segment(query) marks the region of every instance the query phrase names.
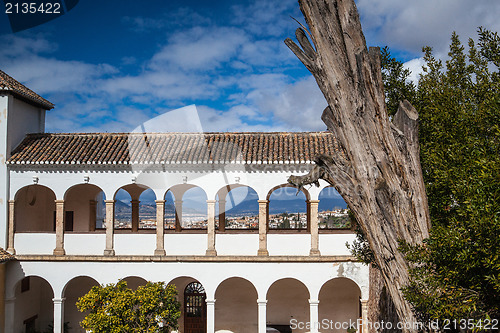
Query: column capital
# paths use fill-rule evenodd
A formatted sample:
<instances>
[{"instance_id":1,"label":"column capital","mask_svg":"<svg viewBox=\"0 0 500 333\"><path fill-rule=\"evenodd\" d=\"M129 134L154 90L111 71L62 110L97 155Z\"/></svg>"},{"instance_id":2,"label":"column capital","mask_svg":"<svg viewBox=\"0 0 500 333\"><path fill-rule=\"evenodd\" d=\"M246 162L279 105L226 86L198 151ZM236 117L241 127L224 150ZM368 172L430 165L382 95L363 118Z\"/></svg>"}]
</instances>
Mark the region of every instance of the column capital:
<instances>
[{"instance_id":1,"label":"column capital","mask_svg":"<svg viewBox=\"0 0 500 333\"><path fill-rule=\"evenodd\" d=\"M216 299L207 299L205 300L207 304L208 305L215 305Z\"/></svg>"},{"instance_id":2,"label":"column capital","mask_svg":"<svg viewBox=\"0 0 500 333\"><path fill-rule=\"evenodd\" d=\"M268 301L267 300L257 299L257 301L258 305L262 306L267 304Z\"/></svg>"},{"instance_id":3,"label":"column capital","mask_svg":"<svg viewBox=\"0 0 500 333\"><path fill-rule=\"evenodd\" d=\"M318 300L314 300L310 299L308 300L310 305L319 305L320 301Z\"/></svg>"},{"instance_id":4,"label":"column capital","mask_svg":"<svg viewBox=\"0 0 500 333\"><path fill-rule=\"evenodd\" d=\"M320 200L309 200L306 202L309 202L311 204L319 204Z\"/></svg>"},{"instance_id":5,"label":"column capital","mask_svg":"<svg viewBox=\"0 0 500 333\"><path fill-rule=\"evenodd\" d=\"M155 200L155 203L158 204L165 204L166 200Z\"/></svg>"},{"instance_id":6,"label":"column capital","mask_svg":"<svg viewBox=\"0 0 500 333\"><path fill-rule=\"evenodd\" d=\"M220 199L217 201L221 204L225 203L224 204L227 202L226 201L225 199Z\"/></svg>"},{"instance_id":7,"label":"column capital","mask_svg":"<svg viewBox=\"0 0 500 333\"><path fill-rule=\"evenodd\" d=\"M15 200L14 199L10 199L9 201L8 199L9 204L14 204L15 202Z\"/></svg>"},{"instance_id":8,"label":"column capital","mask_svg":"<svg viewBox=\"0 0 500 333\"><path fill-rule=\"evenodd\" d=\"M362 306L367 306L369 301L370 300L360 300Z\"/></svg>"},{"instance_id":9,"label":"column capital","mask_svg":"<svg viewBox=\"0 0 500 333\"><path fill-rule=\"evenodd\" d=\"M269 203L269 200L258 200L258 203L261 204L265 204Z\"/></svg>"},{"instance_id":10,"label":"column capital","mask_svg":"<svg viewBox=\"0 0 500 333\"><path fill-rule=\"evenodd\" d=\"M64 200L62 199L56 199L55 202L57 204L64 204Z\"/></svg>"},{"instance_id":11,"label":"column capital","mask_svg":"<svg viewBox=\"0 0 500 333\"><path fill-rule=\"evenodd\" d=\"M116 201L117 200L104 200L105 204L114 204Z\"/></svg>"},{"instance_id":12,"label":"column capital","mask_svg":"<svg viewBox=\"0 0 500 333\"><path fill-rule=\"evenodd\" d=\"M63 302L67 299L65 298L54 298L51 300L55 303L53 304L60 304L65 303Z\"/></svg>"},{"instance_id":13,"label":"column capital","mask_svg":"<svg viewBox=\"0 0 500 333\"><path fill-rule=\"evenodd\" d=\"M216 202L216 200L206 200L207 204L215 204Z\"/></svg>"}]
</instances>

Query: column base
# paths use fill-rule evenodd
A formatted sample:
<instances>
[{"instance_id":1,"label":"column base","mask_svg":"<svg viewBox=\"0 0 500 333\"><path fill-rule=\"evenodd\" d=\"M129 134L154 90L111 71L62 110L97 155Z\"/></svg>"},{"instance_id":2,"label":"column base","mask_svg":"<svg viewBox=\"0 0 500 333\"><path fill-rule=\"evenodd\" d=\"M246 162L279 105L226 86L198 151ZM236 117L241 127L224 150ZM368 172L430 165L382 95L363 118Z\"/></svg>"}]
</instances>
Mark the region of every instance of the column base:
<instances>
[{"instance_id":1,"label":"column base","mask_svg":"<svg viewBox=\"0 0 500 333\"><path fill-rule=\"evenodd\" d=\"M13 248L8 248L6 251L12 255L15 255L16 253L15 249Z\"/></svg>"},{"instance_id":2,"label":"column base","mask_svg":"<svg viewBox=\"0 0 500 333\"><path fill-rule=\"evenodd\" d=\"M156 256L162 256L166 255L166 251L163 249L155 249L154 254Z\"/></svg>"},{"instance_id":3,"label":"column base","mask_svg":"<svg viewBox=\"0 0 500 333\"><path fill-rule=\"evenodd\" d=\"M269 256L269 253L267 249L259 249L257 255L260 256Z\"/></svg>"},{"instance_id":4,"label":"column base","mask_svg":"<svg viewBox=\"0 0 500 333\"><path fill-rule=\"evenodd\" d=\"M105 249L104 252L104 256L114 256L115 254L115 253L114 249Z\"/></svg>"},{"instance_id":5,"label":"column base","mask_svg":"<svg viewBox=\"0 0 500 333\"><path fill-rule=\"evenodd\" d=\"M215 249L211 250L210 248L210 250L206 250L206 256L217 256L217 253Z\"/></svg>"},{"instance_id":6,"label":"column base","mask_svg":"<svg viewBox=\"0 0 500 333\"><path fill-rule=\"evenodd\" d=\"M321 254L319 250L317 249L311 249L310 252L310 256L320 256Z\"/></svg>"},{"instance_id":7,"label":"column base","mask_svg":"<svg viewBox=\"0 0 500 333\"><path fill-rule=\"evenodd\" d=\"M65 250L63 249L57 249L57 248L53 250L53 255L60 256L66 255L65 254Z\"/></svg>"}]
</instances>

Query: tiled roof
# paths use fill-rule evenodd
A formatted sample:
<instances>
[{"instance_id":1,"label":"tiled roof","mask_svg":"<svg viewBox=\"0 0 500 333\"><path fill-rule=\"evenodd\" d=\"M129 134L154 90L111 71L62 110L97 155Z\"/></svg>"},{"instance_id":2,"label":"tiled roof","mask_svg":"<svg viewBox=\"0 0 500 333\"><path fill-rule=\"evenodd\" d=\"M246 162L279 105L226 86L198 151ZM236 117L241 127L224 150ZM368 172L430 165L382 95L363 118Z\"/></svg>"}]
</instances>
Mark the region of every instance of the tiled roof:
<instances>
[{"instance_id":1,"label":"tiled roof","mask_svg":"<svg viewBox=\"0 0 500 333\"><path fill-rule=\"evenodd\" d=\"M257 132L252 133L93 133L71 134L29 134L23 141L12 153L9 164L178 164L182 163L193 164L221 163L270 164L310 163L316 155L323 153L330 154L337 148L336 141L333 135L327 132Z\"/></svg>"},{"instance_id":2,"label":"tiled roof","mask_svg":"<svg viewBox=\"0 0 500 333\"><path fill-rule=\"evenodd\" d=\"M14 259L14 256L9 253L2 248L0 248L0 263L3 263L11 260Z\"/></svg>"},{"instance_id":3,"label":"tiled roof","mask_svg":"<svg viewBox=\"0 0 500 333\"><path fill-rule=\"evenodd\" d=\"M17 96L30 102L42 107L47 110L54 108L54 104L53 104L40 96L16 80L4 72L0 70L0 91L8 91Z\"/></svg>"}]
</instances>

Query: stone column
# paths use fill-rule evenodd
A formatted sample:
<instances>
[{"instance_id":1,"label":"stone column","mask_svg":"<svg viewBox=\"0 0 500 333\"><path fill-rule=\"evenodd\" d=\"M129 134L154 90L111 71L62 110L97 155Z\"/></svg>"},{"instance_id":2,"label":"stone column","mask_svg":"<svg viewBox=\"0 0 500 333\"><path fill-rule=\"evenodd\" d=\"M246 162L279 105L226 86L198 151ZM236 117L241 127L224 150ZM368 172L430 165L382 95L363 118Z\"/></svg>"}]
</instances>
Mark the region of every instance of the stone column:
<instances>
[{"instance_id":1,"label":"stone column","mask_svg":"<svg viewBox=\"0 0 500 333\"><path fill-rule=\"evenodd\" d=\"M183 201L181 200L176 200L174 201L175 209L175 231L180 232L182 229L182 205Z\"/></svg>"},{"instance_id":2,"label":"stone column","mask_svg":"<svg viewBox=\"0 0 500 333\"><path fill-rule=\"evenodd\" d=\"M157 200L155 201L156 205L156 248L154 254L157 255L165 255L164 244L164 218L165 204L165 200Z\"/></svg>"},{"instance_id":3,"label":"stone column","mask_svg":"<svg viewBox=\"0 0 500 333\"><path fill-rule=\"evenodd\" d=\"M54 333L64 333L64 298L53 298L54 308L54 323L53 327Z\"/></svg>"},{"instance_id":4,"label":"stone column","mask_svg":"<svg viewBox=\"0 0 500 333\"><path fill-rule=\"evenodd\" d=\"M139 205L140 201L138 200L131 200L131 226L132 232L137 232L139 227Z\"/></svg>"},{"instance_id":5,"label":"stone column","mask_svg":"<svg viewBox=\"0 0 500 333\"><path fill-rule=\"evenodd\" d=\"M15 200L9 200L9 210L8 241L7 252L12 253L10 254L15 254L14 242L15 226Z\"/></svg>"},{"instance_id":6,"label":"stone column","mask_svg":"<svg viewBox=\"0 0 500 333\"><path fill-rule=\"evenodd\" d=\"M312 256L320 256L319 245L318 214L318 210L319 200L309 200L310 224L311 245L310 254Z\"/></svg>"},{"instance_id":7,"label":"stone column","mask_svg":"<svg viewBox=\"0 0 500 333\"><path fill-rule=\"evenodd\" d=\"M64 244L64 200L55 200L56 208L56 247L53 251L54 256L55 255L65 255Z\"/></svg>"},{"instance_id":8,"label":"stone column","mask_svg":"<svg viewBox=\"0 0 500 333\"><path fill-rule=\"evenodd\" d=\"M104 251L104 255L111 256L115 255L114 246L114 218L115 200L105 200L106 220L106 247Z\"/></svg>"},{"instance_id":9,"label":"stone column","mask_svg":"<svg viewBox=\"0 0 500 333\"><path fill-rule=\"evenodd\" d=\"M215 299L211 300L206 299L207 309L207 333L215 333L215 304L216 300Z\"/></svg>"},{"instance_id":10,"label":"stone column","mask_svg":"<svg viewBox=\"0 0 500 333\"><path fill-rule=\"evenodd\" d=\"M206 253L207 256L216 256L217 254L215 247L215 206L216 200L207 200L207 210L208 218L207 229L208 247Z\"/></svg>"},{"instance_id":11,"label":"stone column","mask_svg":"<svg viewBox=\"0 0 500 333\"><path fill-rule=\"evenodd\" d=\"M15 332L14 327L15 304L16 299L15 297L13 298L6 298L5 301L5 331L1 331L4 332Z\"/></svg>"},{"instance_id":12,"label":"stone column","mask_svg":"<svg viewBox=\"0 0 500 333\"><path fill-rule=\"evenodd\" d=\"M267 309L267 300L262 300L258 299L257 301L258 307L258 333L266 333L267 321L266 313Z\"/></svg>"},{"instance_id":13,"label":"stone column","mask_svg":"<svg viewBox=\"0 0 500 333\"><path fill-rule=\"evenodd\" d=\"M310 298L309 302L310 306L310 325L311 325L310 329L310 333L318 333L319 331L319 300L311 300Z\"/></svg>"},{"instance_id":14,"label":"stone column","mask_svg":"<svg viewBox=\"0 0 500 333\"><path fill-rule=\"evenodd\" d=\"M96 230L96 219L97 211L96 209L97 205L97 201L94 200L90 200L89 203L89 231L91 231L92 232Z\"/></svg>"},{"instance_id":15,"label":"stone column","mask_svg":"<svg viewBox=\"0 0 500 333\"><path fill-rule=\"evenodd\" d=\"M226 201L224 200L219 200L219 229L217 229L221 232L224 232L225 230L225 207Z\"/></svg>"},{"instance_id":16,"label":"stone column","mask_svg":"<svg viewBox=\"0 0 500 333\"><path fill-rule=\"evenodd\" d=\"M269 200L258 200L259 208L259 243L258 256L268 256L269 254L267 248L267 239L268 219L268 215L267 213Z\"/></svg>"},{"instance_id":17,"label":"stone column","mask_svg":"<svg viewBox=\"0 0 500 333\"><path fill-rule=\"evenodd\" d=\"M362 327L361 332L364 333L368 333L368 300L361 300L361 311Z\"/></svg>"}]
</instances>

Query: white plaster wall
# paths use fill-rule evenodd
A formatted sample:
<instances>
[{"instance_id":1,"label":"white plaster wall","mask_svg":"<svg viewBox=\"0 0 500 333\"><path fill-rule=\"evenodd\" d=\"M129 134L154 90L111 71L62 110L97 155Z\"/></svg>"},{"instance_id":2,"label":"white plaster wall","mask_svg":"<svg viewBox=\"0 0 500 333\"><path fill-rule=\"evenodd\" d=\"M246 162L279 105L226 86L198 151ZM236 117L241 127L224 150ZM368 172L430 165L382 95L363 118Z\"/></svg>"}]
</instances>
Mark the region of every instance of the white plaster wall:
<instances>
[{"instance_id":1,"label":"white plaster wall","mask_svg":"<svg viewBox=\"0 0 500 333\"><path fill-rule=\"evenodd\" d=\"M45 110L27 103L13 97L11 107L8 117L8 122L9 132L8 136L9 144L8 149L12 150L19 145L27 133L40 133L44 131L45 123Z\"/></svg>"},{"instance_id":2,"label":"white plaster wall","mask_svg":"<svg viewBox=\"0 0 500 333\"><path fill-rule=\"evenodd\" d=\"M322 255L350 255L350 252L346 246L346 242L352 244L356 237L355 234L319 234L319 249Z\"/></svg>"},{"instance_id":3,"label":"white plaster wall","mask_svg":"<svg viewBox=\"0 0 500 333\"><path fill-rule=\"evenodd\" d=\"M311 246L311 238L310 234L304 232L299 234L268 234L267 238L269 255L309 255L310 250Z\"/></svg>"},{"instance_id":4,"label":"white plaster wall","mask_svg":"<svg viewBox=\"0 0 500 333\"><path fill-rule=\"evenodd\" d=\"M8 157L7 138L7 121L9 101L9 97L5 95L0 95L0 247L6 249L6 243L8 223L8 211L9 189L7 185L9 182L9 174L5 162Z\"/></svg>"},{"instance_id":5,"label":"white plaster wall","mask_svg":"<svg viewBox=\"0 0 500 333\"><path fill-rule=\"evenodd\" d=\"M167 255L205 255L207 248L208 241L207 234L194 234L183 233L179 234L165 234L164 243L165 250Z\"/></svg>"},{"instance_id":6,"label":"white plaster wall","mask_svg":"<svg viewBox=\"0 0 500 333\"><path fill-rule=\"evenodd\" d=\"M67 255L101 255L104 253L105 245L105 241L106 237L104 233L88 233L82 234L72 233L68 233L64 235L64 246Z\"/></svg>"},{"instance_id":7,"label":"white plaster wall","mask_svg":"<svg viewBox=\"0 0 500 333\"><path fill-rule=\"evenodd\" d=\"M131 234L114 234L114 247L116 255L153 255L154 251L156 247L156 234L146 234L135 233Z\"/></svg>"},{"instance_id":8,"label":"white plaster wall","mask_svg":"<svg viewBox=\"0 0 500 333\"><path fill-rule=\"evenodd\" d=\"M256 255L258 250L259 234L216 234L216 249L218 255Z\"/></svg>"},{"instance_id":9,"label":"white plaster wall","mask_svg":"<svg viewBox=\"0 0 500 333\"><path fill-rule=\"evenodd\" d=\"M16 233L14 239L16 254L22 255L25 254L46 254L51 255L56 246L56 235L53 233Z\"/></svg>"}]
</instances>

